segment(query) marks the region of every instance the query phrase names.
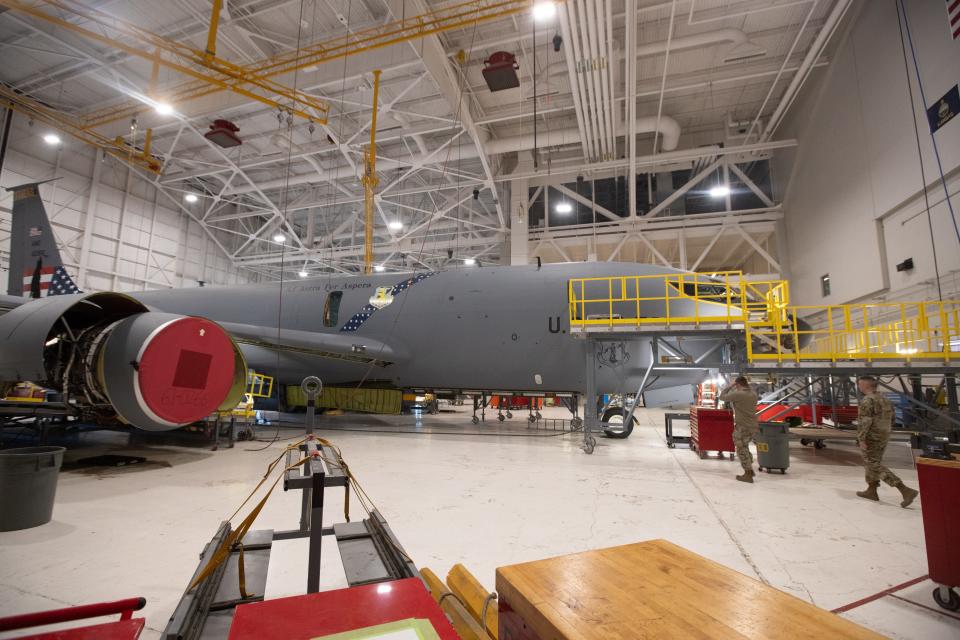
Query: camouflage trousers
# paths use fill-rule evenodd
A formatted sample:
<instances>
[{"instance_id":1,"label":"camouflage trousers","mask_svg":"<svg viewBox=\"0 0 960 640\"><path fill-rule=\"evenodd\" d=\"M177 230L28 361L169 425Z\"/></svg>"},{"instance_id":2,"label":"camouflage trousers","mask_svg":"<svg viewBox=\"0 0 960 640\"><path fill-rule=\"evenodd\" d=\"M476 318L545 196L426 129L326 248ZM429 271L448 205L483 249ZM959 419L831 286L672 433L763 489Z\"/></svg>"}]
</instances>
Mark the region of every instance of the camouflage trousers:
<instances>
[{"instance_id":1,"label":"camouflage trousers","mask_svg":"<svg viewBox=\"0 0 960 640\"><path fill-rule=\"evenodd\" d=\"M860 449L865 469L865 476L868 483L882 481L891 486L896 486L901 482L900 478L881 463L890 437L889 432L870 432L865 436L866 448Z\"/></svg>"},{"instance_id":2,"label":"camouflage trousers","mask_svg":"<svg viewBox=\"0 0 960 640\"><path fill-rule=\"evenodd\" d=\"M754 438L758 431L751 428L742 428L734 426L733 435L733 439L737 455L744 470L752 470L753 461L753 457L748 445Z\"/></svg>"}]
</instances>

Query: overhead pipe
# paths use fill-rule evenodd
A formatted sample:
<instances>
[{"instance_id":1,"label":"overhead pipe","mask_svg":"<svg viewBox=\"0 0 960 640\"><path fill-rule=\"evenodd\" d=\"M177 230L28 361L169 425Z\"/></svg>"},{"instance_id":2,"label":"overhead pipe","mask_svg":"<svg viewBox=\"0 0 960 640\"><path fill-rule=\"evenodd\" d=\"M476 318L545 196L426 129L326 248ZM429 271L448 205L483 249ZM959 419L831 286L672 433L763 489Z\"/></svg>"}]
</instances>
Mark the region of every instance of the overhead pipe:
<instances>
[{"instance_id":1,"label":"overhead pipe","mask_svg":"<svg viewBox=\"0 0 960 640\"><path fill-rule=\"evenodd\" d=\"M514 137L489 140L484 147L488 154L498 154L533 149L533 136L528 134ZM552 131L539 135L537 142L539 146L544 147L560 146L581 143L579 129L572 128ZM668 116L661 116L659 130L663 150L668 151L676 150L678 144L681 130L679 124L672 118ZM647 134L657 132L657 118L652 116L636 118L636 134ZM617 137L623 137L628 134L626 125L622 124L617 128Z\"/></svg>"},{"instance_id":2,"label":"overhead pipe","mask_svg":"<svg viewBox=\"0 0 960 640\"><path fill-rule=\"evenodd\" d=\"M593 157L592 148L592 139L589 134L590 128L586 126L585 113L587 105L582 104L583 94L583 84L582 77L574 71L573 65L564 62L560 63L568 76L570 88L576 114L582 149L584 157L589 158ZM571 61L575 59L573 52L572 34L569 23L568 3L561 3L558 8L564 54L566 61Z\"/></svg>"},{"instance_id":3,"label":"overhead pipe","mask_svg":"<svg viewBox=\"0 0 960 640\"><path fill-rule=\"evenodd\" d=\"M612 151L615 157L617 151L616 144L616 137L615 132L621 119L618 115L616 106L617 104L615 96L615 78L613 74L614 68L614 40L613 33L612 0L605 0L606 4L605 11L606 20L605 33L605 39L600 42L606 42L607 50L605 58L607 62L605 72L605 76L608 86L608 111L610 123L611 142L613 146Z\"/></svg>"},{"instance_id":4,"label":"overhead pipe","mask_svg":"<svg viewBox=\"0 0 960 640\"><path fill-rule=\"evenodd\" d=\"M626 56L626 52L635 52L637 31L635 20L628 20L625 29L625 51L624 55L626 80L625 103L624 115L626 122L635 122L636 118L637 68L637 55ZM628 136L626 147L627 155L629 160L628 171L628 215L633 216L637 214L636 181L637 170L636 161L636 136ZM633 15L636 8L636 0L625 0L626 15Z\"/></svg>"},{"instance_id":5,"label":"overhead pipe","mask_svg":"<svg viewBox=\"0 0 960 640\"><path fill-rule=\"evenodd\" d=\"M598 158L603 151L602 130L599 124L599 119L596 107L597 101L593 75L589 73L584 59L592 60L589 35L587 31L588 26L586 4L589 0L577 0L577 18L574 25L579 36L575 35L575 41L579 40L579 46L582 50L577 52L576 60L570 60L568 64L576 64L578 73L584 75L586 83L585 104L589 116L588 120L591 128L594 144L592 159Z\"/></svg>"},{"instance_id":6,"label":"overhead pipe","mask_svg":"<svg viewBox=\"0 0 960 640\"><path fill-rule=\"evenodd\" d=\"M593 74L596 91L594 98L599 106L598 123L602 132L603 159L609 159L614 152L612 141L608 93L603 71L604 60L601 27L603 17L602 0L587 0L587 8L589 23L589 32L592 55L591 73Z\"/></svg>"},{"instance_id":7,"label":"overhead pipe","mask_svg":"<svg viewBox=\"0 0 960 640\"><path fill-rule=\"evenodd\" d=\"M313 166L323 173L312 172L260 182L256 188L246 184L229 187L222 196L237 195L253 192L258 188L263 191L294 186L348 178L358 178L357 170L347 165L342 165L329 169L323 169L317 165ZM532 134L525 135L487 140L484 145L486 153L492 155L534 149L534 138ZM539 133L537 137L537 147L551 147L575 144L582 144L583 140L579 128L572 128ZM672 117L661 115L659 125L659 134L663 151L672 151L677 148L681 131L679 124ZM432 161L440 162L430 154L422 154L403 162L391 159L378 158L378 171L385 171L398 168L406 168L428 164ZM652 116L636 118L636 135L654 133L657 129L657 118ZM480 155L472 144L463 148L460 157L464 159L474 159ZM627 135L626 124L620 123L616 130L616 137L623 137Z\"/></svg>"},{"instance_id":8,"label":"overhead pipe","mask_svg":"<svg viewBox=\"0 0 960 640\"><path fill-rule=\"evenodd\" d=\"M745 32L735 28L725 28L698 34L674 38L671 43L670 50L674 52L705 47L726 42L734 45L734 49L741 46L753 44ZM635 49L637 58L648 57L665 53L667 43L665 40L638 45ZM564 72L567 65L566 61L549 64L542 73L549 75L559 75ZM625 59L625 51L614 51L612 55L618 65ZM761 55L759 46L757 46L757 55Z\"/></svg>"}]
</instances>

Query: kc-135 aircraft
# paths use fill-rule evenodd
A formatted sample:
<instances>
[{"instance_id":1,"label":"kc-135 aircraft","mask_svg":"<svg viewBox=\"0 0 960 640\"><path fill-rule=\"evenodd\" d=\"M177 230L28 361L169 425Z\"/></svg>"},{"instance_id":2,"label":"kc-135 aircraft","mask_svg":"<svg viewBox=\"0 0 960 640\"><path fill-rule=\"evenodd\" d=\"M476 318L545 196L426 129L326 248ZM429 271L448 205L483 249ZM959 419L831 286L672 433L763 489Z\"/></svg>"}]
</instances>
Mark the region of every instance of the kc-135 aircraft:
<instances>
[{"instance_id":1,"label":"kc-135 aircraft","mask_svg":"<svg viewBox=\"0 0 960 640\"><path fill-rule=\"evenodd\" d=\"M0 317L0 382L30 381L61 392L83 416L120 420L145 430L171 430L202 419L215 410L235 407L245 388L248 368L275 376L280 384L299 384L304 377L315 374L326 384L384 386L421 389L583 394L587 375L586 341L570 336L568 282L571 278L679 273L659 266L617 263L573 263L536 266L483 266L435 272L385 273L366 276L324 276L275 284L191 288L138 292L81 292L64 268L39 192L40 182L14 187L13 226L8 293L0 303L8 311ZM650 341L625 336L613 358L596 357L596 387L600 393L634 393L651 362ZM649 378L646 389L698 383L706 370L665 370ZM689 356L712 355L702 366L711 366L720 353L715 338L684 342ZM653 277L651 296L662 295L664 281Z\"/></svg>"}]
</instances>

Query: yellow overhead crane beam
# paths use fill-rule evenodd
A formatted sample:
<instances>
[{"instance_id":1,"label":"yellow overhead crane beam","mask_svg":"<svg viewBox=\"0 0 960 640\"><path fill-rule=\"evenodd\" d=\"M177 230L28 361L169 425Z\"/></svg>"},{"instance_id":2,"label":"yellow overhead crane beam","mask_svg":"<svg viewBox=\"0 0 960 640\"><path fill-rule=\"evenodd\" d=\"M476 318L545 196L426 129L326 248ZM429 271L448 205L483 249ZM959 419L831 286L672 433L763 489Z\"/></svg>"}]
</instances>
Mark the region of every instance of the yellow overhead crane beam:
<instances>
[{"instance_id":1,"label":"yellow overhead crane beam","mask_svg":"<svg viewBox=\"0 0 960 640\"><path fill-rule=\"evenodd\" d=\"M223 90L227 90L309 120L324 123L329 107L326 102L272 81L241 65L237 65L216 56L211 52L196 49L188 45L170 40L103 12L68 0L41 0L37 6L21 0L0 0L0 5L19 11L133 56L145 59L193 78L206 91L193 97ZM95 126L116 120L126 115L134 115L143 108L143 102L138 102L135 110L124 109L106 118L103 114L85 118L87 126ZM95 24L111 35L92 30L44 10L44 6ZM210 39L215 40L215 28L211 25ZM219 19L219 7L215 6L215 14ZM120 40L121 37L130 40L133 44Z\"/></svg>"},{"instance_id":2,"label":"yellow overhead crane beam","mask_svg":"<svg viewBox=\"0 0 960 640\"><path fill-rule=\"evenodd\" d=\"M364 274L370 274L373 270L373 234L375 201L374 200L374 190L379 183L376 173L376 145L375 140L377 123L379 83L382 70L377 69L373 71L374 76L372 114L372 119L370 127L370 143L365 158L365 170L361 181L364 187L365 223L365 237Z\"/></svg>"},{"instance_id":3,"label":"yellow overhead crane beam","mask_svg":"<svg viewBox=\"0 0 960 640\"><path fill-rule=\"evenodd\" d=\"M221 91L228 90L319 123L325 123L329 105L306 94L292 90L269 79L286 73L451 30L469 27L530 10L534 0L467 0L448 5L423 14L357 31L245 66L233 64L215 56L216 35L221 1L215 0L207 41L207 49L203 51L167 40L160 36L69 0L40 0L41 4L65 11L75 16L92 21L118 34L133 39L139 46L130 45L72 23L23 0L0 0L0 5L21 11L130 54L151 60L156 59L153 52L156 47L167 55L159 63L194 78L165 93L166 102L176 105ZM134 115L143 109L142 102L128 102L85 114L86 126L97 126ZM310 107L317 113L304 113ZM283 100L277 101L270 96L278 96Z\"/></svg>"},{"instance_id":4,"label":"yellow overhead crane beam","mask_svg":"<svg viewBox=\"0 0 960 640\"><path fill-rule=\"evenodd\" d=\"M83 127L80 123L59 111L0 84L0 96L4 104L36 121L42 122L63 132L71 135L85 143L101 149L107 154L128 163L159 175L162 169L162 161L149 152L150 136L149 129L143 150L118 137L111 139Z\"/></svg>"}]
</instances>

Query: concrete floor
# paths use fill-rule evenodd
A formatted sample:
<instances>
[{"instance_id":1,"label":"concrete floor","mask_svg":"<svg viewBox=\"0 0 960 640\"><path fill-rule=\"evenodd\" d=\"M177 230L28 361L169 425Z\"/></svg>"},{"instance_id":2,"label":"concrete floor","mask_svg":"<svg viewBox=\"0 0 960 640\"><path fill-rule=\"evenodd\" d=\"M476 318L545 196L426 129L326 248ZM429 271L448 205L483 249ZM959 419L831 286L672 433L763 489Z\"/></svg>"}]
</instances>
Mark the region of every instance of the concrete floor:
<instances>
[{"instance_id":1,"label":"concrete floor","mask_svg":"<svg viewBox=\"0 0 960 640\"><path fill-rule=\"evenodd\" d=\"M453 563L462 562L490 589L497 566L623 543L662 537L829 610L927 574L920 508L900 509L896 492L883 486L880 505L853 496L863 483L858 453L849 445L831 443L822 451L792 443L792 465L786 476L762 474L753 486L736 482L737 462L699 459L683 446L668 450L662 439L662 411L650 410L637 414L641 424L628 441L601 440L594 455L584 455L574 435L527 437L519 415L510 428L470 426L467 414L432 415L419 424L412 418L338 418L336 424L366 423L371 431L323 431L341 447L347 461L416 563L444 575ZM285 445L243 442L233 449L217 451L157 444L130 446L121 434L85 434L68 461L108 451L148 456L148 463L123 469L73 469L61 473L53 522L32 530L0 534L0 610L7 614L141 595L147 598L145 639L157 637L195 569L201 547L258 481L266 465ZM843 614L892 638L960 638L960 615L941 613L930 597L932 584L926 581ZM268 597L303 592L305 550L296 542L276 548L267 587ZM297 522L298 496L277 491L254 528L294 528ZM909 448L899 443L888 452L888 463L908 484L917 485ZM323 579L326 588L345 585L334 544L325 545ZM333 491L327 520L342 521L340 493ZM260 434L272 438L274 429L265 426Z\"/></svg>"}]
</instances>

